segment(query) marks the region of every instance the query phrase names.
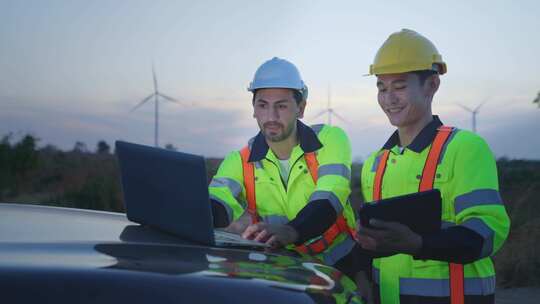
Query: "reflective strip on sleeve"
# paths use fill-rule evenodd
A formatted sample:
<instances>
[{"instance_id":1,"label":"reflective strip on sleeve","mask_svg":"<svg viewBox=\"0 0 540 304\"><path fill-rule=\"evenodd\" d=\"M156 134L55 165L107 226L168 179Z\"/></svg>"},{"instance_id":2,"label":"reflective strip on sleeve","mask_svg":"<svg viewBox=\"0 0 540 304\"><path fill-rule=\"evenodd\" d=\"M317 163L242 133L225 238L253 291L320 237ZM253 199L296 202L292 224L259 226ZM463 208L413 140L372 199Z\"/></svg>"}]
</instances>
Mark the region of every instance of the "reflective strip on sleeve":
<instances>
[{"instance_id":1,"label":"reflective strip on sleeve","mask_svg":"<svg viewBox=\"0 0 540 304\"><path fill-rule=\"evenodd\" d=\"M278 215L272 215L268 216L263 216L262 219L263 222L271 224L286 224L290 221L289 220L286 216Z\"/></svg>"},{"instance_id":2,"label":"reflective strip on sleeve","mask_svg":"<svg viewBox=\"0 0 540 304\"><path fill-rule=\"evenodd\" d=\"M469 229L474 231L483 237L483 244L481 252L481 257L485 257L490 255L492 253L493 249L494 236L495 234L493 230L485 223L481 219L477 218L472 218L467 220L463 223L461 225Z\"/></svg>"},{"instance_id":3,"label":"reflective strip on sleeve","mask_svg":"<svg viewBox=\"0 0 540 304\"><path fill-rule=\"evenodd\" d=\"M431 297L450 297L450 285L448 279L437 279L415 278L400 278L399 282L400 288L400 294L405 295L411 295ZM495 276L483 278L464 278L464 295L487 295L494 294L495 290Z\"/></svg>"},{"instance_id":4,"label":"reflective strip on sleeve","mask_svg":"<svg viewBox=\"0 0 540 304\"><path fill-rule=\"evenodd\" d=\"M455 213L458 214L464 210L473 207L483 205L498 205L503 204L503 202L499 192L493 189L478 189L461 195L456 197L454 202L455 208Z\"/></svg>"},{"instance_id":5,"label":"reflective strip on sleeve","mask_svg":"<svg viewBox=\"0 0 540 304\"><path fill-rule=\"evenodd\" d=\"M325 199L330 201L331 205L333 206L335 210L338 215L342 213L343 207L339 200L339 199L333 192L329 191L320 191L320 190L312 193L311 198L310 196L309 202Z\"/></svg>"},{"instance_id":6,"label":"reflective strip on sleeve","mask_svg":"<svg viewBox=\"0 0 540 304\"><path fill-rule=\"evenodd\" d=\"M227 213L228 223L231 223L233 220L233 211L231 207L226 203L222 200L214 195L210 195L209 197L210 199L215 201L220 204L224 207Z\"/></svg>"},{"instance_id":7,"label":"reflective strip on sleeve","mask_svg":"<svg viewBox=\"0 0 540 304\"><path fill-rule=\"evenodd\" d=\"M242 187L238 182L233 179L224 177L219 177L217 178L213 178L210 184L210 187L217 187L215 188L223 187L227 187L235 198L241 193L242 189Z\"/></svg>"},{"instance_id":8,"label":"reflective strip on sleeve","mask_svg":"<svg viewBox=\"0 0 540 304\"><path fill-rule=\"evenodd\" d=\"M333 265L350 252L354 246L355 242L348 234L346 238L338 244L329 250L325 251L322 258L324 263L328 265Z\"/></svg>"},{"instance_id":9,"label":"reflective strip on sleeve","mask_svg":"<svg viewBox=\"0 0 540 304\"><path fill-rule=\"evenodd\" d=\"M319 166L318 171L318 178L320 178L326 175L338 175L350 180L351 176L351 174L350 170L346 165L342 164L327 164L325 165Z\"/></svg>"}]
</instances>

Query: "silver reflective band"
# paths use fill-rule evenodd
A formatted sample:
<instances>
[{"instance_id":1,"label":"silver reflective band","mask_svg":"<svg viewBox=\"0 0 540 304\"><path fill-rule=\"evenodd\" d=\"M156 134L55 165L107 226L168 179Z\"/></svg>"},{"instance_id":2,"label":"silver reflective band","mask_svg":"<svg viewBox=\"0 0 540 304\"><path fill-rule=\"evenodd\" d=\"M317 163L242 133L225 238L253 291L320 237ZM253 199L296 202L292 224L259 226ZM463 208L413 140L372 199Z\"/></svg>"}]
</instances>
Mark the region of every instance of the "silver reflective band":
<instances>
[{"instance_id":1,"label":"silver reflective band","mask_svg":"<svg viewBox=\"0 0 540 304\"><path fill-rule=\"evenodd\" d=\"M320 178L327 175L336 175L341 176L349 180L350 180L351 176L351 174L350 170L346 165L342 164L329 164L325 165L319 166L318 171L318 178Z\"/></svg>"},{"instance_id":2,"label":"silver reflective band","mask_svg":"<svg viewBox=\"0 0 540 304\"><path fill-rule=\"evenodd\" d=\"M454 127L451 133L445 143L442 149L439 157L438 164L441 164L444 158L448 144L449 144L457 133L460 130Z\"/></svg>"},{"instance_id":3,"label":"silver reflective band","mask_svg":"<svg viewBox=\"0 0 540 304\"><path fill-rule=\"evenodd\" d=\"M213 178L210 184L210 187L217 187L215 188L223 187L227 187L231 192L234 197L238 196L242 190L242 186L236 181L234 179L222 177L217 177L219 178Z\"/></svg>"},{"instance_id":4,"label":"silver reflective band","mask_svg":"<svg viewBox=\"0 0 540 304\"><path fill-rule=\"evenodd\" d=\"M215 201L223 206L227 213L228 222L229 224L232 223L233 219L233 211L229 205L222 200L217 197L216 196L211 194L209 197L210 199Z\"/></svg>"},{"instance_id":5,"label":"silver reflective band","mask_svg":"<svg viewBox=\"0 0 540 304\"><path fill-rule=\"evenodd\" d=\"M465 222L461 225L472 230L482 236L483 240L483 244L481 252L481 257L485 257L490 255L492 253L493 249L494 236L494 232L485 222L478 218L472 218L465 221Z\"/></svg>"},{"instance_id":6,"label":"silver reflective band","mask_svg":"<svg viewBox=\"0 0 540 304\"><path fill-rule=\"evenodd\" d=\"M499 205L503 204L502 198L497 190L491 189L479 189L456 197L454 202L455 208L455 213L457 214L468 208L474 207L482 205Z\"/></svg>"},{"instance_id":7,"label":"silver reflective band","mask_svg":"<svg viewBox=\"0 0 540 304\"><path fill-rule=\"evenodd\" d=\"M329 191L316 191L311 194L308 204L309 203L313 202L312 201L325 199L330 201L331 205L333 206L335 210L338 215L342 213L343 207L339 200L339 199L333 192Z\"/></svg>"},{"instance_id":8,"label":"silver reflective band","mask_svg":"<svg viewBox=\"0 0 540 304\"><path fill-rule=\"evenodd\" d=\"M450 288L449 279L430 279L408 278L400 278L399 282L400 288L400 294L406 295L410 295L438 297L450 297ZM489 277L485 278L464 278L464 295L489 295L495 293L495 277Z\"/></svg>"},{"instance_id":9,"label":"silver reflective band","mask_svg":"<svg viewBox=\"0 0 540 304\"><path fill-rule=\"evenodd\" d=\"M337 245L324 253L322 258L325 264L329 265L333 265L350 252L354 246L355 242L347 233L347 237Z\"/></svg>"},{"instance_id":10,"label":"silver reflective band","mask_svg":"<svg viewBox=\"0 0 540 304\"><path fill-rule=\"evenodd\" d=\"M380 162L383 155L383 153L382 153L378 155L375 159L372 166L371 171L372 172L376 172L376 171L378 167Z\"/></svg>"},{"instance_id":11,"label":"silver reflective band","mask_svg":"<svg viewBox=\"0 0 540 304\"><path fill-rule=\"evenodd\" d=\"M286 216L276 215L272 215L268 216L263 216L262 219L263 222L271 224L286 224L290 221L289 220Z\"/></svg>"},{"instance_id":12,"label":"silver reflective band","mask_svg":"<svg viewBox=\"0 0 540 304\"><path fill-rule=\"evenodd\" d=\"M400 294L405 295L412 295L432 297L450 297L450 286L449 279L438 279L416 278L399 278ZM484 278L464 278L464 295L490 295L495 293L496 283L495 275ZM373 267L373 279L376 284L380 285L380 273L377 268Z\"/></svg>"}]
</instances>

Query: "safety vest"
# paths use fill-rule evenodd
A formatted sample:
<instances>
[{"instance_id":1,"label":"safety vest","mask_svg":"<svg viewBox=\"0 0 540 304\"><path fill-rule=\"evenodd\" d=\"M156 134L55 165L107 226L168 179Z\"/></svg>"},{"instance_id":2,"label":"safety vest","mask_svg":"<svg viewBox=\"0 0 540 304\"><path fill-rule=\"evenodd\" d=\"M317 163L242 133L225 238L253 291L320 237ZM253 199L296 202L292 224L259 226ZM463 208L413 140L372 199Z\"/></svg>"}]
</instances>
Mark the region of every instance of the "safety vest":
<instances>
[{"instance_id":1,"label":"safety vest","mask_svg":"<svg viewBox=\"0 0 540 304\"><path fill-rule=\"evenodd\" d=\"M333 242L340 233L346 233L355 238L355 231L348 226L345 218L342 213L337 215L336 222L328 229L323 233L322 237L315 241L296 246L296 250L299 252L312 255L320 253L327 249ZM248 146L245 146L240 152L242 162L244 186L246 190L247 210L251 218L251 222L254 224L259 222L260 218L257 212L257 207L255 191L255 182L254 165L249 160L250 151ZM304 154L305 160L313 180L316 185L316 183L318 178L317 171L319 164L314 152L309 152Z\"/></svg>"},{"instance_id":2,"label":"safety vest","mask_svg":"<svg viewBox=\"0 0 540 304\"><path fill-rule=\"evenodd\" d=\"M437 167L443 147L454 128L446 126L441 126L438 130L437 134L433 142L424 166L418 191L425 191L433 189L434 181ZM450 282L450 292L451 304L464 304L464 283L463 264L449 263ZM382 200L382 190L381 188L390 150L384 150L375 175L373 190L373 196L374 200Z\"/></svg>"},{"instance_id":3,"label":"safety vest","mask_svg":"<svg viewBox=\"0 0 540 304\"><path fill-rule=\"evenodd\" d=\"M496 161L488 145L480 136L469 131L454 129L443 144L438 159L432 155L428 162L428 156L436 151L435 139L442 124L437 116L433 116L433 120L425 126L404 151L398 148L399 136L397 131L387 140L382 150L374 153L363 163L361 180L362 192L366 201L376 203L376 193L381 193L380 197L385 198L418 192L421 189L435 188L440 190L442 199L441 218L441 228L462 227L477 233L482 240L480 251L470 262L463 262L463 290L465 303L493 303L496 286L495 269L491 258L502 246L509 233L510 221L499 191ZM378 290L375 294L375 299L385 304L402 303L450 303L452 293L459 289L451 287L451 270L447 261L426 259L406 254L396 254L374 259L372 276L374 283L378 285ZM377 170L385 174L381 179L376 178ZM386 164L384 170L379 168L382 163ZM384 155L385 150L390 150L388 156Z\"/></svg>"}]
</instances>

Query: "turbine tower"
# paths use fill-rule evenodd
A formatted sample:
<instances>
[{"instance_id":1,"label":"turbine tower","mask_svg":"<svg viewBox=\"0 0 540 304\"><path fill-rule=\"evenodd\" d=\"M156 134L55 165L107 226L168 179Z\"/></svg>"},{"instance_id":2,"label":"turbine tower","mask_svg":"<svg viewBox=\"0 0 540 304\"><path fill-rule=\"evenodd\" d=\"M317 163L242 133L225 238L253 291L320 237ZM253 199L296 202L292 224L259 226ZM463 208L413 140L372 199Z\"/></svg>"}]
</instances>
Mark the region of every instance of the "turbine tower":
<instances>
[{"instance_id":1,"label":"turbine tower","mask_svg":"<svg viewBox=\"0 0 540 304\"><path fill-rule=\"evenodd\" d=\"M346 123L349 123L344 118L337 113L335 111L331 106L331 91L330 84L328 87L327 108L324 110L318 113L313 119L315 119L327 113L327 117L328 125L332 125L332 116L335 116L342 121Z\"/></svg>"},{"instance_id":2,"label":"turbine tower","mask_svg":"<svg viewBox=\"0 0 540 304\"><path fill-rule=\"evenodd\" d=\"M169 102L179 103L179 101L160 92L159 93L157 78L155 72L154 65L152 65L152 71L154 88L154 92L139 102L136 106L132 108L130 112L132 112L150 100L154 99L155 107L155 111L154 115L155 120L154 133L154 144L157 148L159 145L159 99L160 97Z\"/></svg>"},{"instance_id":3,"label":"turbine tower","mask_svg":"<svg viewBox=\"0 0 540 304\"><path fill-rule=\"evenodd\" d=\"M458 107L459 106L472 114L472 130L475 134L476 132L476 116L479 112L479 109L487 102L485 101L476 107L477 108L472 109L463 105L458 103Z\"/></svg>"}]
</instances>

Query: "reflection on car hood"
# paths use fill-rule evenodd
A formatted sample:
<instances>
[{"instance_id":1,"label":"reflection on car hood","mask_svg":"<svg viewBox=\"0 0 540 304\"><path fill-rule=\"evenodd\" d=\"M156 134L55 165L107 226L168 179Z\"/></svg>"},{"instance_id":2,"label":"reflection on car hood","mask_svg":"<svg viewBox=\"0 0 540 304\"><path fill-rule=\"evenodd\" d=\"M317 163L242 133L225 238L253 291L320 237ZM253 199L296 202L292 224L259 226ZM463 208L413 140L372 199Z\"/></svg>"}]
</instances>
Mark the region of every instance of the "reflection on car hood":
<instances>
[{"instance_id":1,"label":"reflection on car hood","mask_svg":"<svg viewBox=\"0 0 540 304\"><path fill-rule=\"evenodd\" d=\"M173 302L192 301L201 303L224 302L247 302L249 293L256 297L259 303L273 303L277 301L326 303L337 296L348 301L356 299L351 281L333 268L295 257L252 250L201 246L149 228L137 225L127 220L123 214L60 208L10 204L0 204L0 284L15 294L17 290L16 280L6 279L24 275L25 281L20 287L43 290L44 296L51 301L57 300L50 288L67 284L70 288L58 294L58 299L66 298L66 292L75 294L94 289L103 296L94 302L107 302L121 294L138 303L147 296L144 291L149 287L155 292L162 291L159 302ZM157 302L154 294L150 300ZM175 296L170 298L173 289ZM111 294L106 296L109 289Z\"/></svg>"},{"instance_id":2,"label":"reflection on car hood","mask_svg":"<svg viewBox=\"0 0 540 304\"><path fill-rule=\"evenodd\" d=\"M0 242L119 242L165 244L196 244L190 241L168 233L152 228L139 225L128 220L124 213L118 213L78 209L15 204L0 204L0 222L3 228L0 232ZM222 231L216 231L216 243L237 246L255 247L242 240L235 242L230 233Z\"/></svg>"}]
</instances>

